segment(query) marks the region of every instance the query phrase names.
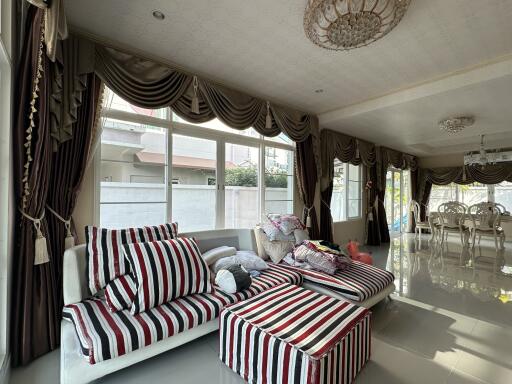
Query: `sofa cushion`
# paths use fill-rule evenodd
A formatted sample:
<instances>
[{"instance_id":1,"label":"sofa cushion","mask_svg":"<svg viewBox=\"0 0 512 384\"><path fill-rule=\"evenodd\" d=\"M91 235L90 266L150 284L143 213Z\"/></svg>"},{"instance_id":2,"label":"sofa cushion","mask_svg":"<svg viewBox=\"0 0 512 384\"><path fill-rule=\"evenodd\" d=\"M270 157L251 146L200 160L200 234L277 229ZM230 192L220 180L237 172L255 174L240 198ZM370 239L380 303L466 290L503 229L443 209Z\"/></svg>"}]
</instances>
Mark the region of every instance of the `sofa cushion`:
<instances>
[{"instance_id":1,"label":"sofa cushion","mask_svg":"<svg viewBox=\"0 0 512 384\"><path fill-rule=\"evenodd\" d=\"M362 302L377 294L394 282L394 275L390 272L371 265L369 265L356 261L352 261L351 266L347 269L343 271L338 271L333 275L318 271L291 266L283 262L280 265L294 270L302 274L305 282L316 284L338 293L347 298L354 301Z\"/></svg>"},{"instance_id":2,"label":"sofa cushion","mask_svg":"<svg viewBox=\"0 0 512 384\"><path fill-rule=\"evenodd\" d=\"M152 241L177 238L178 224L176 222L155 226L150 226L139 228L115 229L109 229L92 226L85 227L87 268L89 287L91 294L95 294L102 289L112 280L129 272L129 266L128 261L124 258L122 246L125 244Z\"/></svg>"},{"instance_id":3,"label":"sofa cushion","mask_svg":"<svg viewBox=\"0 0 512 384\"><path fill-rule=\"evenodd\" d=\"M210 281L210 271L200 252L196 242L190 238L173 239L153 242L124 244L125 255L129 261L137 289L131 309L131 314L136 314L157 306L173 299L199 293L212 293L213 287Z\"/></svg>"},{"instance_id":4,"label":"sofa cushion","mask_svg":"<svg viewBox=\"0 0 512 384\"><path fill-rule=\"evenodd\" d=\"M77 333L82 353L91 364L120 356L192 328L218 317L223 307L252 297L275 286L285 283L300 285L302 281L301 274L278 265L269 264L269 269L262 271L261 275L252 279L251 287L247 290L231 294L216 290L211 293L197 294L179 298L139 314L133 315L127 309L113 313L109 311L106 300L97 298L88 299L78 303L65 306L63 312L63 318L73 323Z\"/></svg>"},{"instance_id":5,"label":"sofa cushion","mask_svg":"<svg viewBox=\"0 0 512 384\"><path fill-rule=\"evenodd\" d=\"M111 281L107 286L105 290L105 299L109 309L113 312L131 308L137 289L132 273L123 275Z\"/></svg>"}]
</instances>

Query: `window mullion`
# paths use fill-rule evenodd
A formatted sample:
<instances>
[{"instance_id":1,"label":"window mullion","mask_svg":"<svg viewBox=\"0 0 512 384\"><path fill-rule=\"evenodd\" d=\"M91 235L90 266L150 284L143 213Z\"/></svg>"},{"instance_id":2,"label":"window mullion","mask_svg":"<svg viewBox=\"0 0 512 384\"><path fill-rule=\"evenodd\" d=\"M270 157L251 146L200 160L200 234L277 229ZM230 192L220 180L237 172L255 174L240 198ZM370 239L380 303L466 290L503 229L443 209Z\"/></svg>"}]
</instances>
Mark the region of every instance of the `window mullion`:
<instances>
[{"instance_id":1,"label":"window mullion","mask_svg":"<svg viewBox=\"0 0 512 384\"><path fill-rule=\"evenodd\" d=\"M222 139L216 139L217 151L217 161L216 178L217 182L216 195L216 229L221 229L225 228L225 169L226 157L225 150L226 142Z\"/></svg>"},{"instance_id":2,"label":"window mullion","mask_svg":"<svg viewBox=\"0 0 512 384\"><path fill-rule=\"evenodd\" d=\"M165 191L167 200L166 219L167 222L173 222L172 209L172 179L173 181L172 175L173 171L172 170L173 166L172 162L173 150L173 139L172 128L167 130L167 144L166 159L167 165L165 168Z\"/></svg>"},{"instance_id":3,"label":"window mullion","mask_svg":"<svg viewBox=\"0 0 512 384\"><path fill-rule=\"evenodd\" d=\"M260 165L258 175L258 186L259 184L258 193L259 196L258 201L258 212L260 212L260 221L265 217L265 187L266 189L265 180L265 157L266 147L263 141L260 144L259 163Z\"/></svg>"},{"instance_id":4,"label":"window mullion","mask_svg":"<svg viewBox=\"0 0 512 384\"><path fill-rule=\"evenodd\" d=\"M344 163L345 172L346 176L345 183L345 220L349 220L349 207L348 209L349 203L349 195L350 181L349 183L350 177L349 172L350 167L349 167L348 163Z\"/></svg>"}]
</instances>

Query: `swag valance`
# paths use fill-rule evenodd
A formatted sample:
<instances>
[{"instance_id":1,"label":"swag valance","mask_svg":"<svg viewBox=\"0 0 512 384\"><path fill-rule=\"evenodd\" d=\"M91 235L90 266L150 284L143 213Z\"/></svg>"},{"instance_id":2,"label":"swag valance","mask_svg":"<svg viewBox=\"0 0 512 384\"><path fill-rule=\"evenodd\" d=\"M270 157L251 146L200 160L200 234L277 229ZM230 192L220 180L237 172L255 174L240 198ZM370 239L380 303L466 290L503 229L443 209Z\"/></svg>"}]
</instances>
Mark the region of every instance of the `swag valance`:
<instances>
[{"instance_id":1,"label":"swag valance","mask_svg":"<svg viewBox=\"0 0 512 384\"><path fill-rule=\"evenodd\" d=\"M374 166L376 162L376 148L374 144L366 141L327 129L323 129L320 134L321 138L321 155L322 181L321 190L325 190L334 177L334 159L338 159L342 162L349 163L356 165L362 164L368 167Z\"/></svg>"},{"instance_id":2,"label":"swag valance","mask_svg":"<svg viewBox=\"0 0 512 384\"><path fill-rule=\"evenodd\" d=\"M477 166L450 167L430 169L425 169L425 178L427 182L437 185L446 185L451 183L464 184L470 184L476 182L484 184L497 184L504 181L512 182L512 164L498 164L494 165L487 165L483 167Z\"/></svg>"},{"instance_id":3,"label":"swag valance","mask_svg":"<svg viewBox=\"0 0 512 384\"><path fill-rule=\"evenodd\" d=\"M201 123L216 118L232 128L242 130L251 127L264 136L277 136L282 132L296 142L304 142L311 133L313 137L313 144L316 148L318 141L318 121L317 117L260 99L195 76L177 69L112 48L96 44L90 41L71 36L65 43L73 46L66 58L67 65L61 72L55 74L55 82L60 84L63 76L75 78L73 82L64 82L72 85L72 89L56 88L53 98L57 104L66 102L70 105L55 105L51 112L57 121L64 121L76 119L76 107L80 100L80 94L83 89L84 73L95 72L110 89L131 103L142 108L156 108L169 107L182 118L192 123ZM52 128L52 134L60 142L68 137L71 124L56 124Z\"/></svg>"}]
</instances>

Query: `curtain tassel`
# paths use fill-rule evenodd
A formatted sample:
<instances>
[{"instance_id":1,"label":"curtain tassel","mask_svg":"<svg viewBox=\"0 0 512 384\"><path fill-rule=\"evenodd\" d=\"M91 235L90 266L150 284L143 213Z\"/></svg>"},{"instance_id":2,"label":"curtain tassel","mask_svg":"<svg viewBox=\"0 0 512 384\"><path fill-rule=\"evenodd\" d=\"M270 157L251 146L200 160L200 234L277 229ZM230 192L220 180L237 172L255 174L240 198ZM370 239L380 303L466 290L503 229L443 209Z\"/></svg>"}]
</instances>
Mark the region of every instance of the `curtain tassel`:
<instances>
[{"instance_id":1,"label":"curtain tassel","mask_svg":"<svg viewBox=\"0 0 512 384\"><path fill-rule=\"evenodd\" d=\"M200 112L199 108L198 91L198 80L197 76L193 76L193 95L191 105L191 112L197 114L201 113Z\"/></svg>"},{"instance_id":2,"label":"curtain tassel","mask_svg":"<svg viewBox=\"0 0 512 384\"><path fill-rule=\"evenodd\" d=\"M34 265L38 265L43 264L49 262L49 257L46 238L44 236L41 230L41 222L43 219L45 214L44 210L40 218L34 218L27 214L21 209L19 209L20 213L26 218L32 222L37 233L34 246L35 248L34 261Z\"/></svg>"},{"instance_id":3,"label":"curtain tassel","mask_svg":"<svg viewBox=\"0 0 512 384\"><path fill-rule=\"evenodd\" d=\"M311 213L310 213L313 208L313 206L309 207L305 206L304 209L304 216L306 217L305 224L307 228L311 228L312 224L311 223Z\"/></svg>"},{"instance_id":4,"label":"curtain tassel","mask_svg":"<svg viewBox=\"0 0 512 384\"><path fill-rule=\"evenodd\" d=\"M270 112L270 103L268 100L266 103L267 114L266 112L265 128L267 129L271 129L273 124L272 119Z\"/></svg>"},{"instance_id":5,"label":"curtain tassel","mask_svg":"<svg viewBox=\"0 0 512 384\"><path fill-rule=\"evenodd\" d=\"M64 224L66 231L66 236L64 240L64 249L66 250L75 246L75 240L73 234L72 236L71 227L71 218L66 220L61 216L54 210L49 206L47 204L46 208L56 217Z\"/></svg>"}]
</instances>

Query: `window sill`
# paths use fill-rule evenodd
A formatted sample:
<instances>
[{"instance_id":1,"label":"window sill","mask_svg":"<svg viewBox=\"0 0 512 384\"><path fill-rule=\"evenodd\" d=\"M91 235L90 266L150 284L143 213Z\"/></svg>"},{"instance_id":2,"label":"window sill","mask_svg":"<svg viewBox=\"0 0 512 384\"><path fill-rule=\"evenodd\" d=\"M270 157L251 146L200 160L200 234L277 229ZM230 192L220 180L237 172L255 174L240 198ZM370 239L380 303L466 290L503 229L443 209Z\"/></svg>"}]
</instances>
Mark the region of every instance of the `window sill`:
<instances>
[{"instance_id":1,"label":"window sill","mask_svg":"<svg viewBox=\"0 0 512 384\"><path fill-rule=\"evenodd\" d=\"M337 221L333 221L333 224L335 224L351 222L361 220L364 218L361 216L358 217L356 217L345 219L346 220Z\"/></svg>"}]
</instances>

